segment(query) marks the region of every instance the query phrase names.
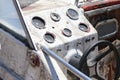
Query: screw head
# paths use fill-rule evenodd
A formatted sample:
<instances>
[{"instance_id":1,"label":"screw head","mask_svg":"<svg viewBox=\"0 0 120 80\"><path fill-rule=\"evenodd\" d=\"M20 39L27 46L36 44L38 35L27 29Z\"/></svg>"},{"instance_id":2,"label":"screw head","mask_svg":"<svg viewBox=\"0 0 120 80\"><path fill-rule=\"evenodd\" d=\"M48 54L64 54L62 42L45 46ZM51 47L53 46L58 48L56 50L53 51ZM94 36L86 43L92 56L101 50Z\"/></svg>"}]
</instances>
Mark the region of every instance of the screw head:
<instances>
[{"instance_id":1,"label":"screw head","mask_svg":"<svg viewBox=\"0 0 120 80\"><path fill-rule=\"evenodd\" d=\"M30 64L34 67L41 65L40 64L40 63L39 59L37 55L33 53L31 53L28 55Z\"/></svg>"}]
</instances>

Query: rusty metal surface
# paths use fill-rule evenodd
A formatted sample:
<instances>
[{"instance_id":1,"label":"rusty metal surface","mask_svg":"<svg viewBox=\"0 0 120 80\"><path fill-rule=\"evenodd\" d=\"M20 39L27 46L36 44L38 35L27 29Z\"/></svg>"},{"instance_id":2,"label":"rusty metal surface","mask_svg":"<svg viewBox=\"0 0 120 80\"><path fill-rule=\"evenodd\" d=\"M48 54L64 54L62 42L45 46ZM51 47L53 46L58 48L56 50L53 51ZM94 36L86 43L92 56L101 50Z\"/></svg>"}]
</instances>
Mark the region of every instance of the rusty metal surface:
<instances>
[{"instance_id":1,"label":"rusty metal surface","mask_svg":"<svg viewBox=\"0 0 120 80\"><path fill-rule=\"evenodd\" d=\"M37 53L36 55L33 51L29 50L28 53L28 59L30 64L34 67L39 67L40 65L39 56L38 58Z\"/></svg>"},{"instance_id":2,"label":"rusty metal surface","mask_svg":"<svg viewBox=\"0 0 120 80\"><path fill-rule=\"evenodd\" d=\"M94 0L89 0L89 1L82 5L80 6L86 11L92 10L105 7L113 5L120 4L120 0L104 0L98 1L100 0L92 2Z\"/></svg>"},{"instance_id":3,"label":"rusty metal surface","mask_svg":"<svg viewBox=\"0 0 120 80\"><path fill-rule=\"evenodd\" d=\"M110 52L107 56L100 60L99 65L98 71L98 75L102 76L100 77L104 76L105 80L112 80L114 76L115 72L116 65L115 67L116 64L115 59L115 58L113 50L112 52ZM120 55L120 40L115 40L111 43L114 44L117 49ZM105 47L107 48L104 48L100 50L99 49L99 54L100 54L109 49L109 47Z\"/></svg>"}]
</instances>

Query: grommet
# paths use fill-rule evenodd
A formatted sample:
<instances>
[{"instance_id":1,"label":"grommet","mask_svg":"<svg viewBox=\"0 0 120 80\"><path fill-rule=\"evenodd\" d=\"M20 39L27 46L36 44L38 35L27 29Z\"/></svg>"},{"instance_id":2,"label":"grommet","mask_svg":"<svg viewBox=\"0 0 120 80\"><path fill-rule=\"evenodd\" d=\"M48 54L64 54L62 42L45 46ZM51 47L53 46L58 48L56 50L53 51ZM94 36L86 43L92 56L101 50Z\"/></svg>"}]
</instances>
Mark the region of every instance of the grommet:
<instances>
[{"instance_id":1,"label":"grommet","mask_svg":"<svg viewBox=\"0 0 120 80\"><path fill-rule=\"evenodd\" d=\"M73 20L75 20L79 19L79 15L77 11L73 9L69 8L71 9L68 9L66 13L69 18Z\"/></svg>"},{"instance_id":2,"label":"grommet","mask_svg":"<svg viewBox=\"0 0 120 80\"><path fill-rule=\"evenodd\" d=\"M84 32L89 32L90 28L85 24L83 23L81 23L78 25L80 30Z\"/></svg>"},{"instance_id":3,"label":"grommet","mask_svg":"<svg viewBox=\"0 0 120 80\"><path fill-rule=\"evenodd\" d=\"M70 29L66 28L64 28L62 32L64 36L65 35L67 37L71 37L72 35L72 31Z\"/></svg>"},{"instance_id":4,"label":"grommet","mask_svg":"<svg viewBox=\"0 0 120 80\"><path fill-rule=\"evenodd\" d=\"M55 13L51 13L50 16L52 20L56 22L60 21L61 18L59 14Z\"/></svg>"},{"instance_id":5,"label":"grommet","mask_svg":"<svg viewBox=\"0 0 120 80\"><path fill-rule=\"evenodd\" d=\"M38 17L33 17L32 22L32 23L36 28L40 29L44 29L45 27L45 22L42 18Z\"/></svg>"},{"instance_id":6,"label":"grommet","mask_svg":"<svg viewBox=\"0 0 120 80\"><path fill-rule=\"evenodd\" d=\"M45 41L49 43L54 43L55 39L54 35L50 33L46 33L44 36Z\"/></svg>"}]
</instances>

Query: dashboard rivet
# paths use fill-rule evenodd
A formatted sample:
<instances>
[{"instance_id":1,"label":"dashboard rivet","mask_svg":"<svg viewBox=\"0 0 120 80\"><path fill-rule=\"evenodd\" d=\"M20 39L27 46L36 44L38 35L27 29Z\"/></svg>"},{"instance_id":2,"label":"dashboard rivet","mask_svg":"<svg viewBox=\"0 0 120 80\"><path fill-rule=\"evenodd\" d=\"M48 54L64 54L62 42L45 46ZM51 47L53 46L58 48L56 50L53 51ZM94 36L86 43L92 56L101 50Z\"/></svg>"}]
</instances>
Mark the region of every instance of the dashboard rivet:
<instances>
[{"instance_id":1,"label":"dashboard rivet","mask_svg":"<svg viewBox=\"0 0 120 80\"><path fill-rule=\"evenodd\" d=\"M40 29L44 29L45 27L45 22L42 18L38 17L33 17L32 22L32 23L36 28Z\"/></svg>"},{"instance_id":2,"label":"dashboard rivet","mask_svg":"<svg viewBox=\"0 0 120 80\"><path fill-rule=\"evenodd\" d=\"M61 18L59 14L55 13L51 13L50 16L52 20L56 22L60 21Z\"/></svg>"},{"instance_id":3,"label":"dashboard rivet","mask_svg":"<svg viewBox=\"0 0 120 80\"><path fill-rule=\"evenodd\" d=\"M72 35L72 31L70 29L66 28L64 28L62 32L64 36L65 35L67 37L71 37Z\"/></svg>"},{"instance_id":4,"label":"dashboard rivet","mask_svg":"<svg viewBox=\"0 0 120 80\"><path fill-rule=\"evenodd\" d=\"M45 41L49 43L54 43L55 39L54 35L50 33L46 33L44 36Z\"/></svg>"},{"instance_id":5,"label":"dashboard rivet","mask_svg":"<svg viewBox=\"0 0 120 80\"><path fill-rule=\"evenodd\" d=\"M85 24L84 23L80 23L78 26L81 31L85 32L89 32L90 28Z\"/></svg>"},{"instance_id":6,"label":"dashboard rivet","mask_svg":"<svg viewBox=\"0 0 120 80\"><path fill-rule=\"evenodd\" d=\"M79 19L79 15L77 11L73 9L69 8L66 13L69 18L73 20L75 20Z\"/></svg>"}]
</instances>

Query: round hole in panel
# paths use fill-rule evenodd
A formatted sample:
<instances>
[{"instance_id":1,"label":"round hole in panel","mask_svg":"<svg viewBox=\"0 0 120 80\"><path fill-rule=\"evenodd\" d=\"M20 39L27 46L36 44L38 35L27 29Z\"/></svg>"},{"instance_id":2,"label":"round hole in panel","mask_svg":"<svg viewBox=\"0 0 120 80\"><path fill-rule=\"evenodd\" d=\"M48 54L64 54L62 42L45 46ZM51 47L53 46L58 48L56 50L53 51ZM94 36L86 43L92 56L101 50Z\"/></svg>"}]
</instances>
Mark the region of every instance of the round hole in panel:
<instances>
[{"instance_id":1,"label":"round hole in panel","mask_svg":"<svg viewBox=\"0 0 120 80\"><path fill-rule=\"evenodd\" d=\"M69 18L75 20L79 19L79 14L76 10L69 8L66 13Z\"/></svg>"},{"instance_id":2,"label":"round hole in panel","mask_svg":"<svg viewBox=\"0 0 120 80\"><path fill-rule=\"evenodd\" d=\"M72 35L72 31L70 29L66 28L64 28L62 32L64 36L65 35L67 37L71 37Z\"/></svg>"},{"instance_id":3,"label":"round hole in panel","mask_svg":"<svg viewBox=\"0 0 120 80\"><path fill-rule=\"evenodd\" d=\"M45 22L42 18L38 17L33 17L32 22L32 23L36 28L40 29L44 29L45 27Z\"/></svg>"},{"instance_id":4,"label":"round hole in panel","mask_svg":"<svg viewBox=\"0 0 120 80\"><path fill-rule=\"evenodd\" d=\"M79 29L82 31L87 32L89 31L89 27L85 24L84 23L80 23L79 25Z\"/></svg>"},{"instance_id":5,"label":"round hole in panel","mask_svg":"<svg viewBox=\"0 0 120 80\"><path fill-rule=\"evenodd\" d=\"M51 13L50 16L52 20L56 22L60 21L61 18L59 14L55 13Z\"/></svg>"},{"instance_id":6,"label":"round hole in panel","mask_svg":"<svg viewBox=\"0 0 120 80\"><path fill-rule=\"evenodd\" d=\"M50 33L46 33L44 36L44 40L49 43L54 43L55 39L54 35Z\"/></svg>"}]
</instances>

